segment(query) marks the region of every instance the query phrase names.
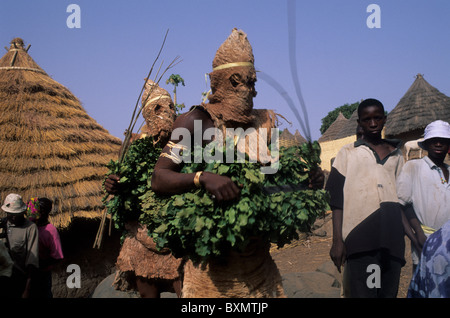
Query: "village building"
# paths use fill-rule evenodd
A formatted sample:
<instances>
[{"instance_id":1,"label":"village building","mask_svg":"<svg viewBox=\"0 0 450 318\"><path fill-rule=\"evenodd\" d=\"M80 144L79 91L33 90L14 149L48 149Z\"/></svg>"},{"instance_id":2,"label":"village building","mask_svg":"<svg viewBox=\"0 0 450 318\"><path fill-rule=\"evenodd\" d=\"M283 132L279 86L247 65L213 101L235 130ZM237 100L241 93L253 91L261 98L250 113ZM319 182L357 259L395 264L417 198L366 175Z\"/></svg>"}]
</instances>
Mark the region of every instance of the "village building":
<instances>
[{"instance_id":1,"label":"village building","mask_svg":"<svg viewBox=\"0 0 450 318\"><path fill-rule=\"evenodd\" d=\"M450 98L428 83L424 78L423 74L417 74L413 83L392 111L388 115L385 127L385 132L386 138L391 138L400 139L405 145L409 142L414 141L423 137L425 127L430 123L436 120L442 120L450 123ZM426 155L426 151L422 151L416 146L414 146L408 159L417 158ZM407 149L404 149L405 157Z\"/></svg>"},{"instance_id":2,"label":"village building","mask_svg":"<svg viewBox=\"0 0 450 318\"><path fill-rule=\"evenodd\" d=\"M298 146L308 141L302 136L298 130L297 129L293 135L287 128L280 133L279 140L279 147L285 147L287 148L293 146Z\"/></svg>"},{"instance_id":3,"label":"village building","mask_svg":"<svg viewBox=\"0 0 450 318\"><path fill-rule=\"evenodd\" d=\"M104 212L102 183L107 171L107 163L112 159L117 159L121 141L112 135L88 115L78 99L65 87L51 78L31 57L28 53L30 46L26 48L22 39L14 38L0 62L0 198L2 202L9 193L19 193L26 202L33 197L47 197L53 201L53 208L49 220L59 230L65 259L53 273L53 292L55 297L87 297L104 277L109 275L114 266L120 246L118 239L104 240L105 249L94 249L93 245L101 216ZM81 274L81 288L68 288L66 281L69 274L67 268L69 264L75 264L79 266ZM0 210L0 217L5 217L5 213Z\"/></svg>"},{"instance_id":4,"label":"village building","mask_svg":"<svg viewBox=\"0 0 450 318\"><path fill-rule=\"evenodd\" d=\"M356 126L354 124L356 118L347 119L344 115L340 112L336 119L318 140L318 141L321 146L321 166L322 170L327 171L331 171L331 161L336 155L340 148L344 145L351 142L355 137ZM355 131L349 131L354 126ZM346 130L349 130L348 135L347 134ZM354 116L356 113L353 113Z\"/></svg>"},{"instance_id":5,"label":"village building","mask_svg":"<svg viewBox=\"0 0 450 318\"><path fill-rule=\"evenodd\" d=\"M428 83L424 78L422 74L418 74L413 83L392 111L388 113L385 127L382 133L383 138L396 139L400 139L404 146L407 142L416 140L422 137L425 127L430 123L438 119L450 122L450 98ZM357 116L357 110L355 110L351 117L345 120L345 117L340 114L323 135L318 140L321 146L321 166L324 171L331 171L331 162L341 147L356 140ZM419 150L416 145L408 159L418 158L425 155L427 151ZM406 159L406 150L403 145L403 150Z\"/></svg>"}]
</instances>

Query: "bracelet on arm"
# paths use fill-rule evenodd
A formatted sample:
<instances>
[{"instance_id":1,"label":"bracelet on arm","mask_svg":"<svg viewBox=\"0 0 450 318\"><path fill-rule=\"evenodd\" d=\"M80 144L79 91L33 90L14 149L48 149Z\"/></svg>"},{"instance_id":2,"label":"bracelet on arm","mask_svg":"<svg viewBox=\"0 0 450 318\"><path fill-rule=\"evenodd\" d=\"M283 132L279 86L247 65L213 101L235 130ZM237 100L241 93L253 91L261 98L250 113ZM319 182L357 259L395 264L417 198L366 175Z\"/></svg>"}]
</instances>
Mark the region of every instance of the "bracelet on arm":
<instances>
[{"instance_id":1,"label":"bracelet on arm","mask_svg":"<svg viewBox=\"0 0 450 318\"><path fill-rule=\"evenodd\" d=\"M201 187L200 180L199 181L201 174L202 176L203 171L200 171L196 172L194 179L194 183L197 188L200 188Z\"/></svg>"}]
</instances>

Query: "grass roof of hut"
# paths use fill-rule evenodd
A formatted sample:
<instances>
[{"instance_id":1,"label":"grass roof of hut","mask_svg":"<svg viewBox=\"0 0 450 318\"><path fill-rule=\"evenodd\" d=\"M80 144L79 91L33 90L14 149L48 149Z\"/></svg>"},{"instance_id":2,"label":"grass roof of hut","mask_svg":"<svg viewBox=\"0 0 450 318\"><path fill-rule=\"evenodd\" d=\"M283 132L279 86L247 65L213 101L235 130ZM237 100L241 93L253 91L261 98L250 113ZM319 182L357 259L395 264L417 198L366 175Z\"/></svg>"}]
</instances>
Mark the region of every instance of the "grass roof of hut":
<instances>
[{"instance_id":1,"label":"grass roof of hut","mask_svg":"<svg viewBox=\"0 0 450 318\"><path fill-rule=\"evenodd\" d=\"M329 141L337 139L336 137L346 125L348 123L348 119L341 113L343 112L339 112L339 114L335 120L324 133L317 141L321 142Z\"/></svg>"},{"instance_id":2,"label":"grass roof of hut","mask_svg":"<svg viewBox=\"0 0 450 318\"><path fill-rule=\"evenodd\" d=\"M46 197L54 201L50 221L57 227L66 228L74 217L91 218L100 217L103 209L102 199L103 195L102 184L107 169L106 164L112 159L117 159L121 141L113 136L86 113L79 101L67 88L53 80L29 55L22 39L17 38L12 40L9 50L0 60L0 198L2 202L9 193L19 193L25 201L33 197Z\"/></svg>"},{"instance_id":3,"label":"grass roof of hut","mask_svg":"<svg viewBox=\"0 0 450 318\"><path fill-rule=\"evenodd\" d=\"M393 110L388 114L385 131L387 136L394 136L416 130L422 130L431 122L439 119L450 122L450 98L428 83L424 78L422 74L418 74L414 82Z\"/></svg>"},{"instance_id":4,"label":"grass roof of hut","mask_svg":"<svg viewBox=\"0 0 450 318\"><path fill-rule=\"evenodd\" d=\"M286 128L281 133L279 137L279 146L282 147L286 147L297 146L306 142L308 141L302 136L298 130L293 134Z\"/></svg>"},{"instance_id":5,"label":"grass roof of hut","mask_svg":"<svg viewBox=\"0 0 450 318\"><path fill-rule=\"evenodd\" d=\"M342 127L339 132L337 132L334 139L339 139L351 136L356 135L356 131L358 124L357 119L358 121L358 113L357 109L356 109Z\"/></svg>"}]
</instances>

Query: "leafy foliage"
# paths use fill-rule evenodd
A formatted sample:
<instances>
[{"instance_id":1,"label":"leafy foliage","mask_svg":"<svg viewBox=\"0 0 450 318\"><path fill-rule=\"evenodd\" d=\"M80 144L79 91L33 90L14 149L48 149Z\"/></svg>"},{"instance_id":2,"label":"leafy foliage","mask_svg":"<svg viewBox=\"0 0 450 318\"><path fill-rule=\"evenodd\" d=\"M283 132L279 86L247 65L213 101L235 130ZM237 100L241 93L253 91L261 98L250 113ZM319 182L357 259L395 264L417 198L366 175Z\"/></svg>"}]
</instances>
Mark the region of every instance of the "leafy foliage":
<instances>
[{"instance_id":1,"label":"leafy foliage","mask_svg":"<svg viewBox=\"0 0 450 318\"><path fill-rule=\"evenodd\" d=\"M216 162L185 165L182 171L188 173L202 170L230 177L236 183L242 187L239 201L219 204L203 189L176 195L166 200L164 205L157 208L154 194L143 196L143 215L140 220L146 223L152 237L160 248L169 247L176 256L188 255L195 262L206 260L207 258L220 256L231 248L242 252L252 237L258 236L282 246L298 238L298 231L307 231L318 215L325 212L328 207L326 192L322 190L306 190L290 192L281 192L270 195L264 194L263 187L292 183L307 182L309 169L319 163L320 146L317 142L313 144L305 144L301 147L281 148L279 173L268 175L261 174L260 163L252 163L247 160L243 163L226 163ZM227 152L224 147L222 154L219 158L225 158ZM155 208L159 211L155 215Z\"/></svg>"},{"instance_id":2,"label":"leafy foliage","mask_svg":"<svg viewBox=\"0 0 450 318\"><path fill-rule=\"evenodd\" d=\"M177 104L177 88L179 84L182 84L182 86L185 86L185 83L183 78L178 74L171 74L169 78L166 80L166 84L172 84L174 87L173 94L174 92L174 104L178 115L181 111L185 106L183 102L183 104Z\"/></svg>"},{"instance_id":3,"label":"leafy foliage","mask_svg":"<svg viewBox=\"0 0 450 318\"><path fill-rule=\"evenodd\" d=\"M154 167L161 152L161 148L153 143L153 138L147 137L135 141L131 144L122 162L111 160L108 166L109 170L106 175L115 174L121 176L120 182L121 186L121 190L120 195L116 195L108 201L108 194L103 199L108 211L112 216L116 228L124 231L126 222L132 220L137 220L141 213L141 202L140 197L150 189L150 182Z\"/></svg>"},{"instance_id":4,"label":"leafy foliage","mask_svg":"<svg viewBox=\"0 0 450 318\"><path fill-rule=\"evenodd\" d=\"M125 184L123 193L115 197L107 203L108 210L113 216L116 227L123 228L126 221L131 218L138 218L141 223L146 224L150 234L159 248L169 247L175 256L187 256L195 262L200 262L212 257L220 256L230 249L242 251L246 248L250 238L257 236L276 244L280 247L298 238L298 231L308 231L314 220L328 209L328 199L325 190L306 190L287 192L280 192L268 195L263 191L265 187L286 184L296 184L308 181L308 173L320 163L320 145L316 142L300 146L280 149L280 165L277 174L262 174L260 163L251 163L248 159L243 163L223 163L219 161L207 163L186 163L181 172L188 173L198 171L206 171L228 176L242 188L239 201L219 204L202 188L181 194L166 196L156 195L151 189L151 175L161 149L153 147L152 140L148 137L134 142L120 168L115 162L110 164L110 173L121 173L121 181ZM227 149L223 148L219 158L225 158ZM212 151L219 151L217 147L211 147Z\"/></svg>"}]
</instances>

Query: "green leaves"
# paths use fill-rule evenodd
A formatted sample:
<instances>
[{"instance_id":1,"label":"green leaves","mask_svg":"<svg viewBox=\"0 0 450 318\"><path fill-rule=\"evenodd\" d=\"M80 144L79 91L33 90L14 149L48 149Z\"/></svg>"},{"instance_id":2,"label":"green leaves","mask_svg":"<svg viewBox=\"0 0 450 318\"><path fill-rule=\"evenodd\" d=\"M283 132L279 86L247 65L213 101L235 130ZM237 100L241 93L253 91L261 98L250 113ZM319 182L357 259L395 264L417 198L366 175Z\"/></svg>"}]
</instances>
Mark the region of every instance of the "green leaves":
<instances>
[{"instance_id":1,"label":"green leaves","mask_svg":"<svg viewBox=\"0 0 450 318\"><path fill-rule=\"evenodd\" d=\"M322 190L309 190L290 192L280 192L268 196L263 193L263 186L293 184L307 181L309 171L319 165L320 148L317 143L300 147L282 148L280 152L280 170L274 175L265 175L260 172L261 164L251 163L247 160L243 163L223 163L217 162L185 165L182 172L208 171L229 177L242 187L239 201L217 204L204 189L198 189L192 192L171 196L157 216L146 220L149 233L160 247L169 247L176 256L187 256L195 262L202 262L209 258L224 255L230 248L241 252L247 246L249 237L260 236L279 246L285 245L298 237L298 231L307 232L317 216L325 212L328 208L326 192ZM144 215L149 215L144 208Z\"/></svg>"},{"instance_id":2,"label":"green leaves","mask_svg":"<svg viewBox=\"0 0 450 318\"><path fill-rule=\"evenodd\" d=\"M107 194L103 200L109 212L112 216L116 228L123 230L127 221L132 220L137 220L141 214L141 201L140 197L151 190L149 179L152 175L154 166L161 151L160 147L154 145L152 137L147 137L135 141L131 144L122 162L111 160L108 166L109 170L106 175L115 174L120 176L121 192L119 195L115 195L112 199L106 202ZM155 200L154 204L158 203Z\"/></svg>"},{"instance_id":3,"label":"green leaves","mask_svg":"<svg viewBox=\"0 0 450 318\"><path fill-rule=\"evenodd\" d=\"M320 145L316 142L300 146L280 149L279 170L276 174L268 175L261 174L260 163L250 163L247 157L246 162L224 163L218 162L185 164L181 172L188 173L202 170L230 177L242 190L238 201L219 204L202 188L186 193L169 196L156 195L151 189L151 176L156 162L161 151L160 147L155 147L151 138L147 137L136 141L131 145L121 165L113 161L107 166L111 169L108 173L120 174L123 191L105 204L112 216L116 227L122 229L127 221L133 219L147 225L149 233L159 248L170 248L175 256L187 256L195 262L203 262L209 258L221 256L229 250L244 251L251 236L258 236L276 244L280 247L298 238L298 232L307 232L315 219L329 208L327 193L323 190L309 190L275 193L267 196L262 188L277 185L296 184L308 181L308 173L320 164Z\"/></svg>"}]
</instances>

